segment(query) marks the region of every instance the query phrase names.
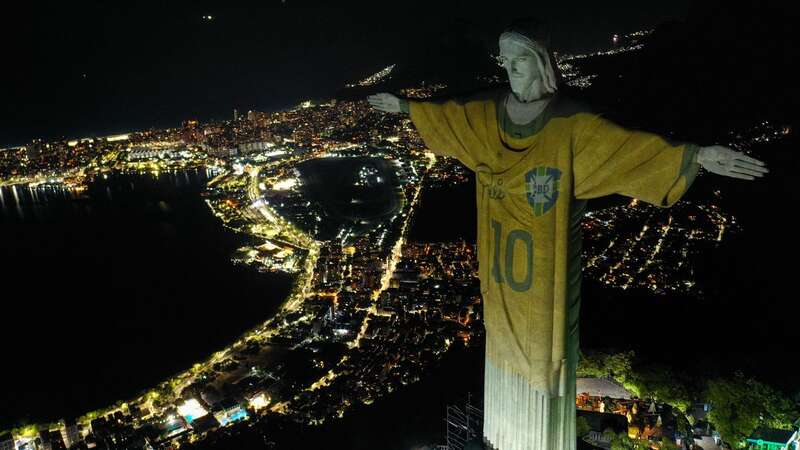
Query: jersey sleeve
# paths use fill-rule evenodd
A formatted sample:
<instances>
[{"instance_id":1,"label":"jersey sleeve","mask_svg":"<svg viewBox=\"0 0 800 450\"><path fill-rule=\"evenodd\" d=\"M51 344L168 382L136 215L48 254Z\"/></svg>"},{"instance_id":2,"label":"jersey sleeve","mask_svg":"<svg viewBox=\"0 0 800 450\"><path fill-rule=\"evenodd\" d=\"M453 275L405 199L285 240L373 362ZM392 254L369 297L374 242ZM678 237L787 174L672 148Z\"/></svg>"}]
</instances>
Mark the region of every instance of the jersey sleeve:
<instances>
[{"instance_id":1,"label":"jersey sleeve","mask_svg":"<svg viewBox=\"0 0 800 450\"><path fill-rule=\"evenodd\" d=\"M474 171L478 163L479 155L485 148L486 121L485 116L485 102L471 101L456 98L444 100L422 100L408 99L408 104L411 120L428 148L434 154L456 158L469 168Z\"/></svg>"},{"instance_id":2,"label":"jersey sleeve","mask_svg":"<svg viewBox=\"0 0 800 450\"><path fill-rule=\"evenodd\" d=\"M577 199L589 199L614 194L619 194L638 199L659 207L670 207L682 197L694 180L701 166L695 161L699 146L692 144L673 145L658 135L646 132L628 130L598 115L583 113L576 116L572 143L573 161L574 194Z\"/></svg>"}]
</instances>

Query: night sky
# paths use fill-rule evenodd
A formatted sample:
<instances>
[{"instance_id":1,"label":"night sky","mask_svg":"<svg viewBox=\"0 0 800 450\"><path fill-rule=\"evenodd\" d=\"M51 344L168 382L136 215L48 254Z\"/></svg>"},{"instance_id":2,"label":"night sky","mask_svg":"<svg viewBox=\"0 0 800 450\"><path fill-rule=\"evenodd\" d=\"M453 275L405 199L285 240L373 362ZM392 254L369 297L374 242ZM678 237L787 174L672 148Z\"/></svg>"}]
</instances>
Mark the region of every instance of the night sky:
<instances>
[{"instance_id":1,"label":"night sky","mask_svg":"<svg viewBox=\"0 0 800 450\"><path fill-rule=\"evenodd\" d=\"M426 40L438 41L458 28L491 43L512 17L531 15L546 16L554 26L554 46L564 51L590 50L608 46L611 34L631 32L672 20L681 20L691 13L689 0L675 0L641 7L641 2L501 2L378 2L320 7L309 2L265 0L257 6L227 6L228 2L163 2L159 4L128 2L123 4L62 2L55 5L18 3L23 9L3 12L0 36L3 47L0 100L0 147L24 144L34 138L82 137L156 127L172 127L189 118L205 120L232 116L232 110L274 110L291 106L306 98L330 98L337 89L427 48Z\"/></svg>"}]
</instances>

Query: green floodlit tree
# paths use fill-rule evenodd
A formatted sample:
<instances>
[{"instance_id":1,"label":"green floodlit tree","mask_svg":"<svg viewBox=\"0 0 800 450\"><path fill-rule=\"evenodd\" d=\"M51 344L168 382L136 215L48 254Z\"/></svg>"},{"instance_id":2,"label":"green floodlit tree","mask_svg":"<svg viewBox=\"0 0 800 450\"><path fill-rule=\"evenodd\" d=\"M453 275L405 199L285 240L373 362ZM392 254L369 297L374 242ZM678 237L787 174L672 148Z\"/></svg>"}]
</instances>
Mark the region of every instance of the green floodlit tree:
<instances>
[{"instance_id":1,"label":"green floodlit tree","mask_svg":"<svg viewBox=\"0 0 800 450\"><path fill-rule=\"evenodd\" d=\"M678 450L681 448L679 446L667 438L663 436L660 445L660 450Z\"/></svg>"},{"instance_id":2,"label":"green floodlit tree","mask_svg":"<svg viewBox=\"0 0 800 450\"><path fill-rule=\"evenodd\" d=\"M629 381L639 389L640 393L646 396L651 397L660 402L666 403L678 408L681 411L687 411L691 404L691 399L688 387L691 382L686 376L675 372L667 367L659 365L653 365L635 372Z\"/></svg>"},{"instance_id":3,"label":"green floodlit tree","mask_svg":"<svg viewBox=\"0 0 800 450\"><path fill-rule=\"evenodd\" d=\"M609 442L613 442L617 437L616 433L610 428L608 428L604 430L603 434L602 434L604 439Z\"/></svg>"},{"instance_id":4,"label":"green floodlit tree","mask_svg":"<svg viewBox=\"0 0 800 450\"><path fill-rule=\"evenodd\" d=\"M741 372L737 372L733 378L727 379L715 379L708 382L708 388L707 397L712 406L708 419L715 425L723 440L731 444L735 447L743 447L746 443L746 439L760 426L779 429L791 429L793 421L800 415L796 406L789 398L778 391L752 378L744 376Z\"/></svg>"},{"instance_id":5,"label":"green floodlit tree","mask_svg":"<svg viewBox=\"0 0 800 450\"><path fill-rule=\"evenodd\" d=\"M693 416L680 413L675 415L676 422L675 426L676 430L687 436L693 434L692 428Z\"/></svg>"},{"instance_id":6,"label":"green floodlit tree","mask_svg":"<svg viewBox=\"0 0 800 450\"><path fill-rule=\"evenodd\" d=\"M612 377L635 395L644 398L650 397L677 408L680 412L685 412L694 400L705 400L713 405L708 418L726 442L744 447L746 440L758 426L780 429L791 429L792 423L800 417L800 397L795 400L773 388L739 372L732 378L718 378L697 386L688 376L661 365L637 366L634 351L613 354L598 352L581 355L577 373L583 377ZM688 430L690 424L684 414L678 414L679 429ZM698 395L700 390L704 390L703 395Z\"/></svg>"},{"instance_id":7,"label":"green floodlit tree","mask_svg":"<svg viewBox=\"0 0 800 450\"><path fill-rule=\"evenodd\" d=\"M37 424L31 424L16 428L11 431L13 436L19 436L31 438L35 437L38 433L41 427Z\"/></svg>"},{"instance_id":8,"label":"green floodlit tree","mask_svg":"<svg viewBox=\"0 0 800 450\"><path fill-rule=\"evenodd\" d=\"M121 400L116 402L112 405L107 407L91 411L77 418L76 422L83 424L88 424L93 420L105 416L118 410L127 408L127 403Z\"/></svg>"},{"instance_id":9,"label":"green floodlit tree","mask_svg":"<svg viewBox=\"0 0 800 450\"><path fill-rule=\"evenodd\" d=\"M586 435L592 430L588 422L588 421L585 417L579 416L576 420L576 437L581 438Z\"/></svg>"},{"instance_id":10,"label":"green floodlit tree","mask_svg":"<svg viewBox=\"0 0 800 450\"><path fill-rule=\"evenodd\" d=\"M662 402L668 403L684 411L691 405L690 394L687 387L690 383L689 379L664 366L649 366L641 368L636 368L635 353L631 351L617 353L605 353L599 352L581 355L577 372L578 376L589 377L612 377L635 395L641 398L650 397Z\"/></svg>"},{"instance_id":11,"label":"green floodlit tree","mask_svg":"<svg viewBox=\"0 0 800 450\"><path fill-rule=\"evenodd\" d=\"M587 354L581 353L577 371L577 376L582 377L605 377L609 376L623 383L630 377L632 364L636 354L632 351L617 353L609 353L595 352Z\"/></svg>"},{"instance_id":12,"label":"green floodlit tree","mask_svg":"<svg viewBox=\"0 0 800 450\"><path fill-rule=\"evenodd\" d=\"M615 435L611 442L610 450L649 450L650 448L649 442L647 441L635 439L630 438L626 433L621 433L616 435Z\"/></svg>"}]
</instances>

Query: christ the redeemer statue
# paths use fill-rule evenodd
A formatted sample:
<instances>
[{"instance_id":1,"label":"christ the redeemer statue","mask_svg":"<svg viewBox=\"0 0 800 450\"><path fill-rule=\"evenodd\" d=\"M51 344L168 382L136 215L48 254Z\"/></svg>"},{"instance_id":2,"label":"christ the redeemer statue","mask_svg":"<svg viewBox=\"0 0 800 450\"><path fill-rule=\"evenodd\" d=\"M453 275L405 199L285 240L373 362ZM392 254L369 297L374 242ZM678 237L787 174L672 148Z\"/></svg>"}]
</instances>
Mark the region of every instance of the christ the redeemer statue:
<instances>
[{"instance_id":1,"label":"christ the redeemer statue","mask_svg":"<svg viewBox=\"0 0 800 450\"><path fill-rule=\"evenodd\" d=\"M762 162L722 146L675 145L654 134L625 129L559 95L555 63L548 49L548 38L535 19L517 20L499 36L499 59L508 74L510 87L443 101L402 99L384 92L367 98L371 106L384 112L407 112L430 152L456 158L477 174L477 186L479 275L485 311L486 343L483 441L487 448L502 450L572 450L576 448L575 412L581 273L581 234L579 226L588 199L620 193L663 208L675 204L691 185L700 167L721 175L753 181L768 172Z\"/></svg>"}]
</instances>

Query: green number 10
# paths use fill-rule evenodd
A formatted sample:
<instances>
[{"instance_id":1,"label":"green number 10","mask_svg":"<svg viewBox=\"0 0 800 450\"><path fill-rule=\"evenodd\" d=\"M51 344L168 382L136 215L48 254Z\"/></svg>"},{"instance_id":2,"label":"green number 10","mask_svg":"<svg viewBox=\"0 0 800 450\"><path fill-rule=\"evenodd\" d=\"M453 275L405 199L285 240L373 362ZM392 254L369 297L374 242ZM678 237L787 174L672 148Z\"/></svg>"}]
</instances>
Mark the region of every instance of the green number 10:
<instances>
[{"instance_id":1,"label":"green number 10","mask_svg":"<svg viewBox=\"0 0 800 450\"><path fill-rule=\"evenodd\" d=\"M508 233L505 246L505 270L501 269L500 260L500 251L502 243L502 225L492 219L492 226L494 234L494 255L492 267L492 275L495 281L501 284L507 282L511 289L518 292L528 291L531 287L532 283L533 269L533 239L531 233L524 230L516 229ZM517 281L514 277L514 253L517 240L524 244L526 255L525 276L521 281Z\"/></svg>"}]
</instances>

